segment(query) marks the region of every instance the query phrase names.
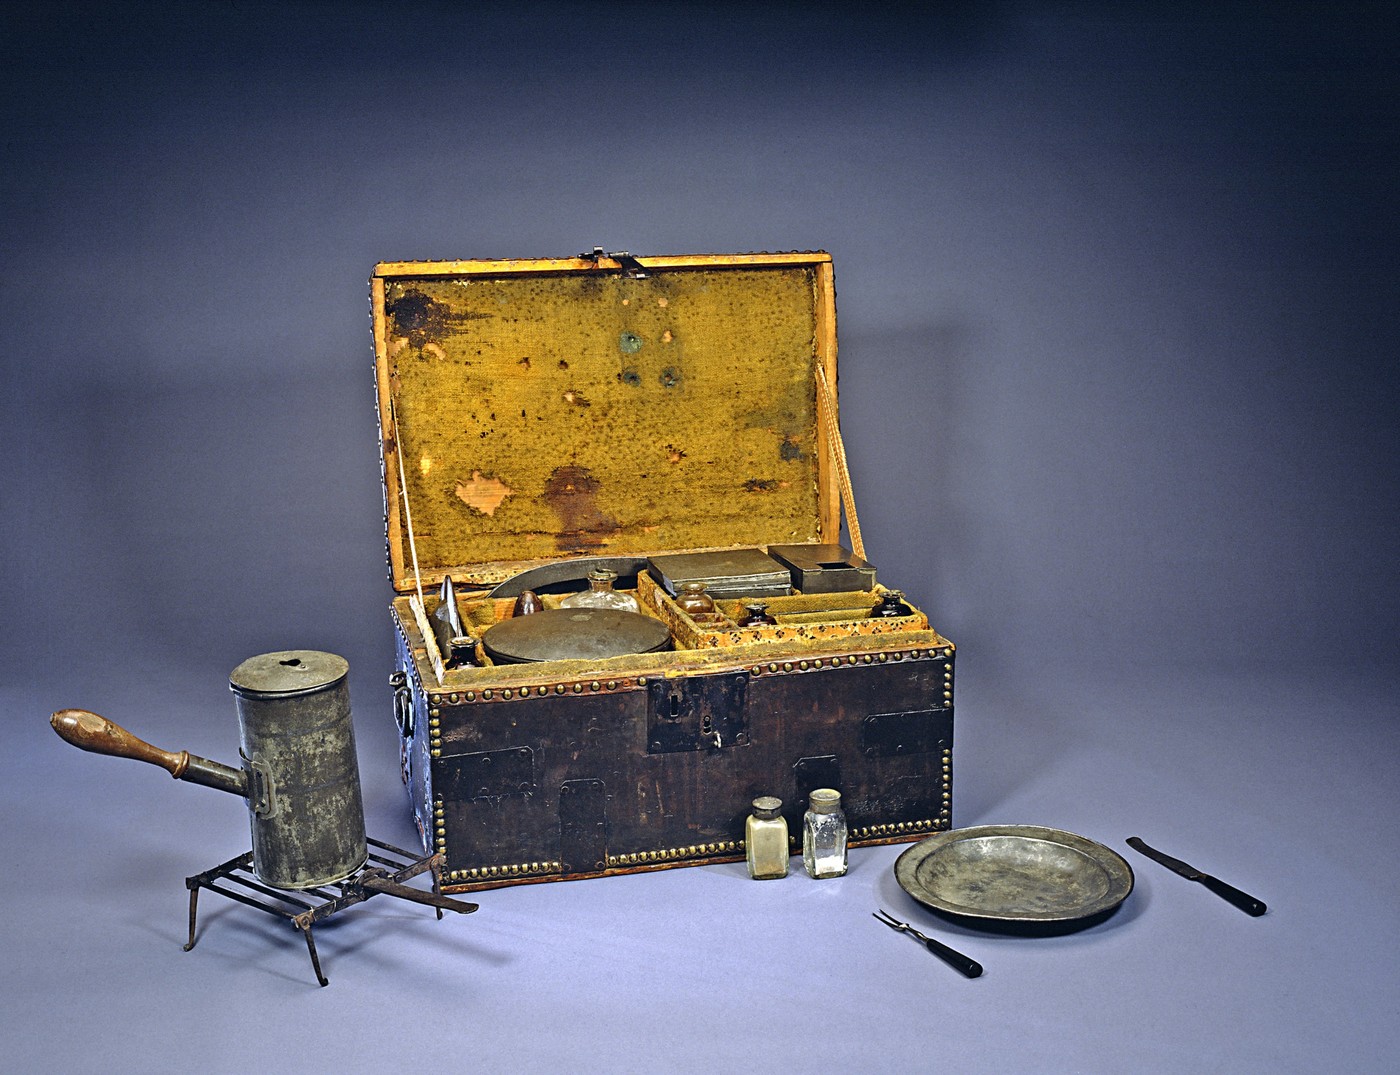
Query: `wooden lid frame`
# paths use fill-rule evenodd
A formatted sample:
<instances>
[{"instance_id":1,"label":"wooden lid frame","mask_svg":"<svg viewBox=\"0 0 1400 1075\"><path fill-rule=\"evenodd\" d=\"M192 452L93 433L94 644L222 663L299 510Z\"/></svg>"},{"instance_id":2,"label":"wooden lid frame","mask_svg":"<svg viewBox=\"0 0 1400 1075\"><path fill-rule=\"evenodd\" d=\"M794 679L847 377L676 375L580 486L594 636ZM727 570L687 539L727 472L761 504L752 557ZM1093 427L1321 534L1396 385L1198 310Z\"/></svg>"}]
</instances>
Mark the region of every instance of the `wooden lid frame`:
<instances>
[{"instance_id":1,"label":"wooden lid frame","mask_svg":"<svg viewBox=\"0 0 1400 1075\"><path fill-rule=\"evenodd\" d=\"M833 271L828 253L803 253L646 257L636 261L607 257L383 263L375 267L371 288L388 555L393 586L400 594L438 583L445 574L469 585L487 586L537 564L586 555L638 555L694 549L838 540L841 512L834 444L836 339ZM830 391L830 408L819 402L819 368Z\"/></svg>"}]
</instances>

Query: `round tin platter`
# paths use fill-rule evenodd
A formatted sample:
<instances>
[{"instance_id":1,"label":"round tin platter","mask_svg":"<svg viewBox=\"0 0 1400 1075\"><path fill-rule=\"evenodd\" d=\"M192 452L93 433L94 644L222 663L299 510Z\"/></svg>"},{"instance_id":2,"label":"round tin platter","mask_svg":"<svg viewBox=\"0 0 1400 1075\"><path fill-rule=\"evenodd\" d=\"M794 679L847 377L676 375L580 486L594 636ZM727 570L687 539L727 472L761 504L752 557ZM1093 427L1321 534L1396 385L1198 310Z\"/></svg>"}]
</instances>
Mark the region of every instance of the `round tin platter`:
<instances>
[{"instance_id":1,"label":"round tin platter","mask_svg":"<svg viewBox=\"0 0 1400 1075\"><path fill-rule=\"evenodd\" d=\"M604 608L559 608L503 620L485 632L482 641L487 653L498 663L521 663L577 659L598 659L663 650L671 643L669 629L657 619L638 613Z\"/></svg>"},{"instance_id":2,"label":"round tin platter","mask_svg":"<svg viewBox=\"0 0 1400 1075\"><path fill-rule=\"evenodd\" d=\"M1067 922L1106 913L1117 907L1131 893L1135 879L1129 864L1117 853L1093 840L1065 831L1034 825L990 825L957 829L933 835L904 851L893 866L898 883L909 895L934 910L968 918L1017 923Z\"/></svg>"}]
</instances>

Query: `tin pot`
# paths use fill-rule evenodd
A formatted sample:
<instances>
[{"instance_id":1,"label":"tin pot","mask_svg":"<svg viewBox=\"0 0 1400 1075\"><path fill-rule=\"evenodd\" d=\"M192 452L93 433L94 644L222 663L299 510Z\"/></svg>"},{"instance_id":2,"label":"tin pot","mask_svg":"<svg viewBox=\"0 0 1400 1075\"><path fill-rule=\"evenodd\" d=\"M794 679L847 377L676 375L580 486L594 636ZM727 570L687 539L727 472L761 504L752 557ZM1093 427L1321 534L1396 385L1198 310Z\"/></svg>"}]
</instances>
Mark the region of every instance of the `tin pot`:
<instances>
[{"instance_id":1,"label":"tin pot","mask_svg":"<svg viewBox=\"0 0 1400 1075\"><path fill-rule=\"evenodd\" d=\"M255 875L276 888L307 889L346 878L363 866L367 857L364 815L348 693L348 662L335 654L301 650L263 654L243 662L229 675L239 714L242 768L236 769L183 751L176 753L155 748L99 714L73 709L56 711L49 721L60 736L80 749L145 761L167 769L174 777L244 797L249 808Z\"/></svg>"}]
</instances>

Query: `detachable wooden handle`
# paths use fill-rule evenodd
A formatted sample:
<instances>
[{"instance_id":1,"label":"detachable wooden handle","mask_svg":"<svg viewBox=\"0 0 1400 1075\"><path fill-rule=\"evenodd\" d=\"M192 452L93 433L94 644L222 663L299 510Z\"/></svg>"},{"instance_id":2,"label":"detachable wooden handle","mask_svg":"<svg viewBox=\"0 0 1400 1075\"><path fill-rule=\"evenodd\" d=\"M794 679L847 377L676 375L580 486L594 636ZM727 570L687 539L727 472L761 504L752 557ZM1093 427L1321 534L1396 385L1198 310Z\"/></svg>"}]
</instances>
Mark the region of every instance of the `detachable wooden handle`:
<instances>
[{"instance_id":1,"label":"detachable wooden handle","mask_svg":"<svg viewBox=\"0 0 1400 1075\"><path fill-rule=\"evenodd\" d=\"M50 723L59 736L76 747L91 752L135 759L159 766L178 779L188 766L190 755L186 752L175 753L162 750L142 740L117 724L95 713L78 709L66 709L53 713Z\"/></svg>"},{"instance_id":2,"label":"detachable wooden handle","mask_svg":"<svg viewBox=\"0 0 1400 1075\"><path fill-rule=\"evenodd\" d=\"M74 746L90 752L128 758L153 764L168 771L173 777L246 797L247 778L244 772L191 754L187 751L173 752L162 750L142 740L115 723L95 713L78 709L67 709L54 712L49 722L59 736Z\"/></svg>"}]
</instances>

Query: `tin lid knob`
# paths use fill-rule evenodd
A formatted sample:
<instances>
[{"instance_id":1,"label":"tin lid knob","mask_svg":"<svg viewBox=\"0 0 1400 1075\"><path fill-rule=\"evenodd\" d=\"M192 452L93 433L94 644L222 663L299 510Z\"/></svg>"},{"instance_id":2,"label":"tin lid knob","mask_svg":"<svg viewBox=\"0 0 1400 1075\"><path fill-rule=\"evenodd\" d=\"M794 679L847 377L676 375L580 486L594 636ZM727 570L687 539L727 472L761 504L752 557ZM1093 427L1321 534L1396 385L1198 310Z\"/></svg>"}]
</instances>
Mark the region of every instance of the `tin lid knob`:
<instances>
[{"instance_id":1,"label":"tin lid knob","mask_svg":"<svg viewBox=\"0 0 1400 1075\"><path fill-rule=\"evenodd\" d=\"M349 665L345 659L335 654L310 650L291 650L262 654L245 660L230 673L230 688L238 693L246 695L285 696L315 692L336 684L348 675Z\"/></svg>"}]
</instances>

